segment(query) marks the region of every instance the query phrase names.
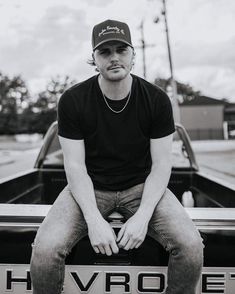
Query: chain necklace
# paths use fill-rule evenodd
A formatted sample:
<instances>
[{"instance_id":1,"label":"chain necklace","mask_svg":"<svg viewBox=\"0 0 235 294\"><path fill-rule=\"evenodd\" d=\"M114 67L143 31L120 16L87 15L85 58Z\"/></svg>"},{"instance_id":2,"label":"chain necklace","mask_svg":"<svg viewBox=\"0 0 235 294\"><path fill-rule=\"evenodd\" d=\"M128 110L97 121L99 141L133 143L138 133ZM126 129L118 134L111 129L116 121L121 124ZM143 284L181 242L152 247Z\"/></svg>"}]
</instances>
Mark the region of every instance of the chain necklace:
<instances>
[{"instance_id":1,"label":"chain necklace","mask_svg":"<svg viewBox=\"0 0 235 294\"><path fill-rule=\"evenodd\" d=\"M108 102L106 97L102 91L102 93L104 100L108 108L113 112L117 114L121 113L127 106L129 102L131 95L131 90L130 90L127 100L125 104L122 109L117 111L111 108L111 107Z\"/></svg>"}]
</instances>

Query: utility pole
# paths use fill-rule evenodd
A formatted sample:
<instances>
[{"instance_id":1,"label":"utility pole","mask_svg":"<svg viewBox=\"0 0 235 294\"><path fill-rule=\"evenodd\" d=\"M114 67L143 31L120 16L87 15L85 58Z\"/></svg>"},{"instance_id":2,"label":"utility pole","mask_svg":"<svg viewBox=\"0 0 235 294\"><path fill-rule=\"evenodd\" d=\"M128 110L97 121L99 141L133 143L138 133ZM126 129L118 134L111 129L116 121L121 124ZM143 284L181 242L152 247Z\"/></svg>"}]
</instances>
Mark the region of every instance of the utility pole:
<instances>
[{"instance_id":1,"label":"utility pole","mask_svg":"<svg viewBox=\"0 0 235 294\"><path fill-rule=\"evenodd\" d=\"M166 37L167 41L168 54L170 69L170 71L171 77L169 78L173 79L174 77L173 73L173 69L171 53L169 37L169 33L168 26L167 17L166 4L165 0L161 0L163 1L163 8L162 15L164 16L165 26Z\"/></svg>"},{"instance_id":2,"label":"utility pole","mask_svg":"<svg viewBox=\"0 0 235 294\"><path fill-rule=\"evenodd\" d=\"M141 45L139 46L135 46L136 49L142 49L142 58L143 62L142 60L143 66L143 76L146 80L147 75L146 68L146 48L151 47L155 47L155 45L153 44L146 44L144 34L144 20L142 20L139 28L141 32Z\"/></svg>"},{"instance_id":3,"label":"utility pole","mask_svg":"<svg viewBox=\"0 0 235 294\"><path fill-rule=\"evenodd\" d=\"M143 60L143 75L146 80L146 64L145 49L146 47L144 35L144 21L142 20L140 25L141 35L141 39L142 47L141 45L142 50Z\"/></svg>"},{"instance_id":4,"label":"utility pole","mask_svg":"<svg viewBox=\"0 0 235 294\"><path fill-rule=\"evenodd\" d=\"M168 52L168 56L170 68L170 78L172 90L172 105L174 114L174 118L176 122L180 122L180 114L178 102L177 97L177 86L174 78L173 65L171 53L170 43L169 36L169 31L168 26L167 17L166 0L162 0L163 4L163 7L162 14L164 17L165 28L167 45ZM157 20L156 23L158 22Z\"/></svg>"}]
</instances>

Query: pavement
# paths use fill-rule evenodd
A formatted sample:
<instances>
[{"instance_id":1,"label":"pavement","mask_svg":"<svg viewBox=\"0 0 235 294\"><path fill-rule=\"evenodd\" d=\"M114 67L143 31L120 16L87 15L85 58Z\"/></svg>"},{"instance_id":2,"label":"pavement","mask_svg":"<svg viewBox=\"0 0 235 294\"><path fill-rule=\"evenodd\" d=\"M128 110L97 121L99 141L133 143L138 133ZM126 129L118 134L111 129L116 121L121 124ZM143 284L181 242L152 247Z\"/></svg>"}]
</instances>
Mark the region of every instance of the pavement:
<instances>
[{"instance_id":1,"label":"pavement","mask_svg":"<svg viewBox=\"0 0 235 294\"><path fill-rule=\"evenodd\" d=\"M0 179L11 176L19 172L22 172L27 170L33 168L38 154L40 149L41 148L37 148L18 152L14 152L10 151L9 154L2 156L1 157L2 153L0 150Z\"/></svg>"},{"instance_id":2,"label":"pavement","mask_svg":"<svg viewBox=\"0 0 235 294\"><path fill-rule=\"evenodd\" d=\"M16 136L0 136L0 179L28 169L33 167L37 156L39 151L42 144L42 135L18 135Z\"/></svg>"},{"instance_id":3,"label":"pavement","mask_svg":"<svg viewBox=\"0 0 235 294\"><path fill-rule=\"evenodd\" d=\"M225 151L229 151L234 150L235 152L235 140L206 140L202 141L191 141L192 146L194 151L198 153L199 152L212 152Z\"/></svg>"},{"instance_id":4,"label":"pavement","mask_svg":"<svg viewBox=\"0 0 235 294\"><path fill-rule=\"evenodd\" d=\"M235 140L212 140L208 141L192 141L192 145L199 167L200 171L208 175L216 178L223 181L228 184L232 187L235 187Z\"/></svg>"},{"instance_id":5,"label":"pavement","mask_svg":"<svg viewBox=\"0 0 235 294\"><path fill-rule=\"evenodd\" d=\"M5 151L0 151L0 166L3 166L7 164L13 163L15 160L14 161L14 156L11 152Z\"/></svg>"},{"instance_id":6,"label":"pavement","mask_svg":"<svg viewBox=\"0 0 235 294\"><path fill-rule=\"evenodd\" d=\"M29 153L29 154L39 149L42 143L42 135L36 134L31 135L19 134L20 135L10 136L6 135L0 136L0 166L14 162L21 156L25 153Z\"/></svg>"}]
</instances>

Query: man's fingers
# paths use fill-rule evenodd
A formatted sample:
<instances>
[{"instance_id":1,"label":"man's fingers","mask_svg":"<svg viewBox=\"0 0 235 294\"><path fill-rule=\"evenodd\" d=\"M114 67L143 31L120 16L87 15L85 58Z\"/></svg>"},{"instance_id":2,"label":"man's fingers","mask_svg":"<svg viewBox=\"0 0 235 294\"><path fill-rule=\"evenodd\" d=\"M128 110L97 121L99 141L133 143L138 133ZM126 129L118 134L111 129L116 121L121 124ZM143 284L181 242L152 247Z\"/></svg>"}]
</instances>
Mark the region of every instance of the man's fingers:
<instances>
[{"instance_id":1,"label":"man's fingers","mask_svg":"<svg viewBox=\"0 0 235 294\"><path fill-rule=\"evenodd\" d=\"M139 248L140 246L143 242L144 241L139 241L135 246L134 248Z\"/></svg>"},{"instance_id":2,"label":"man's fingers","mask_svg":"<svg viewBox=\"0 0 235 294\"><path fill-rule=\"evenodd\" d=\"M137 245L139 241L135 241L133 242L132 243L132 244L129 249L132 249L136 248L136 244Z\"/></svg>"},{"instance_id":3,"label":"man's fingers","mask_svg":"<svg viewBox=\"0 0 235 294\"><path fill-rule=\"evenodd\" d=\"M117 238L117 237L115 233L113 228L112 227L112 231L115 242Z\"/></svg>"},{"instance_id":4,"label":"man's fingers","mask_svg":"<svg viewBox=\"0 0 235 294\"><path fill-rule=\"evenodd\" d=\"M98 247L101 254L105 254L105 250L103 246L99 245Z\"/></svg>"},{"instance_id":5,"label":"man's fingers","mask_svg":"<svg viewBox=\"0 0 235 294\"><path fill-rule=\"evenodd\" d=\"M110 246L113 253L116 254L119 252L119 249L115 241L111 243Z\"/></svg>"},{"instance_id":6,"label":"man's fingers","mask_svg":"<svg viewBox=\"0 0 235 294\"><path fill-rule=\"evenodd\" d=\"M119 242L123 236L125 228L125 226L123 225L120 230L117 237L116 242Z\"/></svg>"},{"instance_id":7,"label":"man's fingers","mask_svg":"<svg viewBox=\"0 0 235 294\"><path fill-rule=\"evenodd\" d=\"M129 239L130 238L126 235L128 234L124 234L118 244L119 248L124 248L126 245Z\"/></svg>"},{"instance_id":8,"label":"man's fingers","mask_svg":"<svg viewBox=\"0 0 235 294\"><path fill-rule=\"evenodd\" d=\"M109 256L110 256L114 253L115 254L119 252L119 249L115 241L113 241L109 244L103 245L99 245L93 246L94 251L98 254L98 253L105 254Z\"/></svg>"},{"instance_id":9,"label":"man's fingers","mask_svg":"<svg viewBox=\"0 0 235 294\"><path fill-rule=\"evenodd\" d=\"M107 256L111 256L112 254L111 248L110 248L109 244L108 244L104 246L105 253Z\"/></svg>"},{"instance_id":10,"label":"man's fingers","mask_svg":"<svg viewBox=\"0 0 235 294\"><path fill-rule=\"evenodd\" d=\"M100 252L98 247L97 246L93 246L94 251L98 254Z\"/></svg>"},{"instance_id":11,"label":"man's fingers","mask_svg":"<svg viewBox=\"0 0 235 294\"><path fill-rule=\"evenodd\" d=\"M132 239L129 239L129 240L123 249L125 250L129 250L132 246L134 242Z\"/></svg>"}]
</instances>

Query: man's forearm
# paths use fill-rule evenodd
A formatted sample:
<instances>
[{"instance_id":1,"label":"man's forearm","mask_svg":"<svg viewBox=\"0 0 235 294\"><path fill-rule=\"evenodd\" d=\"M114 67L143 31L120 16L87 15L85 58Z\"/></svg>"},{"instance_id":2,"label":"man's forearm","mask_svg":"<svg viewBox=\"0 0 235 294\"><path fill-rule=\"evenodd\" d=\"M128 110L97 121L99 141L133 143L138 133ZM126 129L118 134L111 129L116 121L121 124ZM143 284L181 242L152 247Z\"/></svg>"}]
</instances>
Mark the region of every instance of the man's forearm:
<instances>
[{"instance_id":1,"label":"man's forearm","mask_svg":"<svg viewBox=\"0 0 235 294\"><path fill-rule=\"evenodd\" d=\"M102 216L97 206L93 185L91 179L87 173L85 168L80 168L76 166L71 168L71 165L67 170L66 174L68 179L68 183L74 198L80 207L83 213L86 222L88 227L88 235L92 246L95 252L110 255L114 253L118 253L118 247L116 243L116 237L114 232L109 224Z\"/></svg>"},{"instance_id":2,"label":"man's forearm","mask_svg":"<svg viewBox=\"0 0 235 294\"><path fill-rule=\"evenodd\" d=\"M85 219L87 223L94 222L97 220L97 217L101 216L99 209L98 209L95 197L94 189L93 184L90 177L85 169L82 169L76 166L74 167L69 167L65 168L68 181L68 184L74 198L80 207L83 213Z\"/></svg>"},{"instance_id":3,"label":"man's forearm","mask_svg":"<svg viewBox=\"0 0 235 294\"><path fill-rule=\"evenodd\" d=\"M144 189L140 206L138 210L137 209L137 214L140 214L142 218L143 217L149 221L152 215L154 210L164 193L167 187L169 180L171 172L171 164L169 163L164 163L152 168L151 172L150 173L145 182Z\"/></svg>"}]
</instances>

